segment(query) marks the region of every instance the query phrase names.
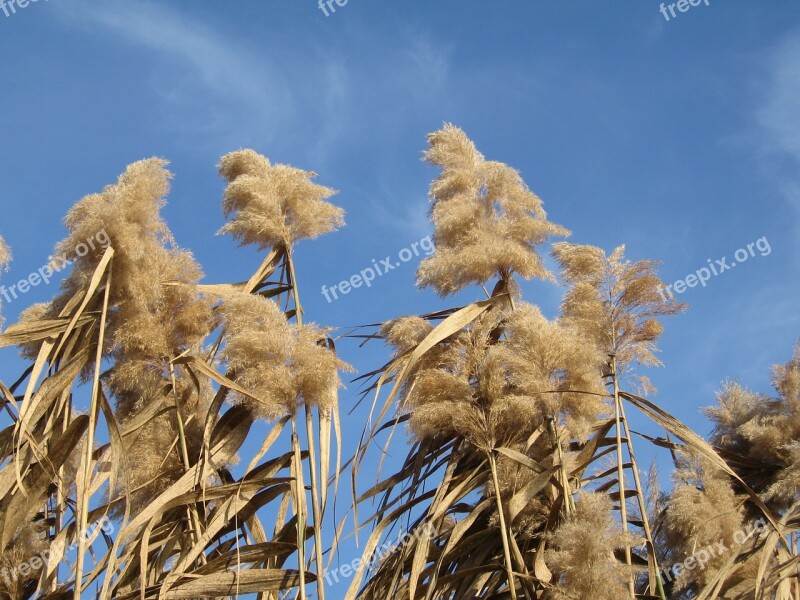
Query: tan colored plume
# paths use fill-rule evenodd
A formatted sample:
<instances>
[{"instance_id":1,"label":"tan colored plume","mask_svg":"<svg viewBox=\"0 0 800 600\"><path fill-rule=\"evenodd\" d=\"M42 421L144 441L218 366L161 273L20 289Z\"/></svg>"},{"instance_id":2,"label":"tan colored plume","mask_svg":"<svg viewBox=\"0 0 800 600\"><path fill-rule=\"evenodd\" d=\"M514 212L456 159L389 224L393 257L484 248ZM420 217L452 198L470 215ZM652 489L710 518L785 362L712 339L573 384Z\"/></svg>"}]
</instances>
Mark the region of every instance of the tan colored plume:
<instances>
[{"instance_id":1,"label":"tan colored plume","mask_svg":"<svg viewBox=\"0 0 800 600\"><path fill-rule=\"evenodd\" d=\"M344 224L344 210L325 201L336 192L311 181L317 174L286 165L278 164L272 165L267 158L249 149L229 153L221 159L219 167L220 173L228 182L223 201L224 214L230 221L220 229L219 233L230 233L243 245L254 244L261 248L289 248L300 239L315 238L336 229Z\"/></svg>"},{"instance_id":2,"label":"tan colored plume","mask_svg":"<svg viewBox=\"0 0 800 600\"><path fill-rule=\"evenodd\" d=\"M421 262L417 275L418 284L422 287L433 287L442 297L451 294L470 284L482 284L497 276L505 279L514 272L524 278L551 278L535 248L550 237L569 235L567 230L548 221L540 199L526 185L517 171L502 163L485 160L463 130L447 123L444 128L428 136L429 148L424 157L425 161L441 168L441 173L429 189L433 203L431 214L434 225L435 253Z\"/></svg>"}]
</instances>

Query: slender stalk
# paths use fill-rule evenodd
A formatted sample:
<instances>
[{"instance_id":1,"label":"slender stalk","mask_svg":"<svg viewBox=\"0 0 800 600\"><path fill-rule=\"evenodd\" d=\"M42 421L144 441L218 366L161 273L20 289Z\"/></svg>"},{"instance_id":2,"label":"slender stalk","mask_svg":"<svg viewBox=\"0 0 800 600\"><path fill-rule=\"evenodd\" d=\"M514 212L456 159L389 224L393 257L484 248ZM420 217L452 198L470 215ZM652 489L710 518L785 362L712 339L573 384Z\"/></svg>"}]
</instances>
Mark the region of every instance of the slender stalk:
<instances>
[{"instance_id":1,"label":"slender stalk","mask_svg":"<svg viewBox=\"0 0 800 600\"><path fill-rule=\"evenodd\" d=\"M619 392L616 363L616 356L611 354L611 374L614 392L615 410L615 418L617 461L617 469L619 493L620 515L623 531L627 534L628 530L627 511L625 493L624 459L622 445L622 426L623 418L621 412L621 403ZM626 543L624 549L626 564L629 568L629 576L628 585L631 598L635 598L635 586L632 565L632 560L630 546Z\"/></svg>"},{"instance_id":2,"label":"slender stalk","mask_svg":"<svg viewBox=\"0 0 800 600\"><path fill-rule=\"evenodd\" d=\"M292 249L287 247L286 252L286 258L288 267L290 283L292 289L293 299L295 307L295 313L296 323L300 326L302 326L302 316L304 312L300 301L298 284L292 256Z\"/></svg>"},{"instance_id":3,"label":"slender stalk","mask_svg":"<svg viewBox=\"0 0 800 600\"><path fill-rule=\"evenodd\" d=\"M295 480L293 485L295 510L297 518L297 535L299 578L299 593L300 600L306 600L305 563L305 489L303 472L302 457L296 423L296 416L294 413L291 420L292 428L292 443L294 460Z\"/></svg>"},{"instance_id":4,"label":"slender stalk","mask_svg":"<svg viewBox=\"0 0 800 600\"><path fill-rule=\"evenodd\" d=\"M58 485L56 489L56 495L54 511L54 535L61 531L63 528L66 510L66 499L62 489L62 485ZM71 408L65 397L63 407L56 412L61 412L61 421L62 425L61 430L62 435L69 425L71 414ZM59 569L57 566L51 575L50 588L50 592L54 592L58 589L59 583ZM63 466L58 469L59 480L63 481L65 470ZM68 396L65 391L63 396Z\"/></svg>"},{"instance_id":5,"label":"slender stalk","mask_svg":"<svg viewBox=\"0 0 800 600\"><path fill-rule=\"evenodd\" d=\"M170 361L170 373L178 432L180 451L185 473L189 471L191 467L188 452L188 446L186 441L185 428L182 417L180 401L177 391L174 365ZM199 517L196 506L193 504L186 509L192 524L191 536L194 544L198 543L202 531ZM201 553L201 563L206 564L205 555Z\"/></svg>"},{"instance_id":6,"label":"slender stalk","mask_svg":"<svg viewBox=\"0 0 800 600\"><path fill-rule=\"evenodd\" d=\"M315 557L317 568L317 580L316 584L318 599L325 600L325 596L323 580L324 563L323 560L323 550L321 536L321 520L322 520L320 500L317 493L319 489L319 484L316 466L316 451L313 434L313 418L311 408L306 404L305 408L306 418L306 427L308 440L312 501L312 507L314 523L314 535Z\"/></svg>"},{"instance_id":7,"label":"slender stalk","mask_svg":"<svg viewBox=\"0 0 800 600\"><path fill-rule=\"evenodd\" d=\"M91 486L92 458L97 419L99 410L99 404L98 400L105 331L111 284L112 268L113 262L109 262L105 288L96 354L96 362L94 371L87 437L82 467L82 485L77 499L78 505L78 528L76 532L78 539L78 550L76 559L75 578L73 596L75 600L81 599L83 571L86 548L86 537L84 533L87 528L87 524Z\"/></svg>"},{"instance_id":8,"label":"slender stalk","mask_svg":"<svg viewBox=\"0 0 800 600\"><path fill-rule=\"evenodd\" d=\"M559 472L562 482L564 498L564 509L567 516L574 513L576 508L564 462L561 443L555 423L555 418L551 416L548 420L548 428L554 445L556 449L560 467Z\"/></svg>"},{"instance_id":9,"label":"slender stalk","mask_svg":"<svg viewBox=\"0 0 800 600\"><path fill-rule=\"evenodd\" d=\"M517 595L515 578L512 565L510 546L508 538L509 533L507 529L502 502L495 458L493 451L487 452L489 460L492 476L496 502L499 518L499 523L504 551L505 564L509 588L511 592L511 598L516 599Z\"/></svg>"},{"instance_id":10,"label":"slender stalk","mask_svg":"<svg viewBox=\"0 0 800 600\"><path fill-rule=\"evenodd\" d=\"M312 507L314 535L315 561L318 575L316 585L319 600L325 600L323 577L324 564L321 534L321 520L322 520L319 490L320 490L316 465L316 447L314 442L313 415L307 399L304 406L306 418L306 429L309 452L309 460L311 484ZM303 323L303 311L300 298L296 272L292 257L291 248L287 248L286 254L290 281L295 309L296 324L301 327ZM321 483L325 485L326 481Z\"/></svg>"},{"instance_id":11,"label":"slender stalk","mask_svg":"<svg viewBox=\"0 0 800 600\"><path fill-rule=\"evenodd\" d=\"M652 562L652 567L655 573L655 577L658 594L662 600L666 600L666 595L663 584L656 555L654 543L647 513L647 508L644 499L643 488L639 474L638 466L635 455L623 403L620 402L619 407L625 433L627 446L631 464L640 512L642 517L643 525L648 551L648 557Z\"/></svg>"}]
</instances>

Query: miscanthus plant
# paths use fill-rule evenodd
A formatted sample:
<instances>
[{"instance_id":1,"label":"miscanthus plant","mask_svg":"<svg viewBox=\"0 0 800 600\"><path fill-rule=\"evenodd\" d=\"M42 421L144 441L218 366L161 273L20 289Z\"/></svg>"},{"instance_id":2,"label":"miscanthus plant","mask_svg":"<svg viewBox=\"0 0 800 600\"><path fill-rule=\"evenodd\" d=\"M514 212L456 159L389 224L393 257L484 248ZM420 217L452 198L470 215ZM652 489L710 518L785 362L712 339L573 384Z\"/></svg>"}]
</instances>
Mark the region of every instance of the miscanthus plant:
<instances>
[{"instance_id":1,"label":"miscanthus plant","mask_svg":"<svg viewBox=\"0 0 800 600\"><path fill-rule=\"evenodd\" d=\"M418 284L445 297L469 289L485 297L468 305L389 320L366 337L383 337L393 352L386 366L362 376L374 411L364 431L352 464L354 533L370 531L346 598L608 600L631 598L799 599L796 528L800 518L800 350L772 376L778 396L769 398L727 383L708 415L716 428L707 442L644 396L654 391L642 369L659 364L656 354L663 319L685 308L663 298L655 262L626 260L624 252L558 241L550 250L559 273L547 271L543 246L570 233L548 220L541 201L510 166L485 159L462 130L449 125L430 135L425 160L440 171L430 190L436 252L418 267ZM271 161L250 149L224 155L218 168L225 182L222 233L263 253L262 263L236 283L206 283L194 255L178 246L161 215L171 177L164 160L150 159L131 164L115 183L79 201L65 216L67 235L54 250L73 264L54 299L25 309L17 322L0 333L0 347L15 347L29 365L14 381L0 382L0 398L9 425L0 431L0 598L202 598L257 594L259 598L339 598L342 590L326 589L325 561L330 562L347 519L325 540L341 472L340 373L350 368L336 357L331 330L308 322L301 301L295 253L297 245L343 226L343 211L329 202L335 191L315 182L315 174ZM626 411L634 406L669 434L650 440L673 452L674 488L661 494L655 475L642 482ZM411 447L400 469L363 490L364 460L376 443L389 444L396 429L408 431ZM559 313L554 319L521 297L519 281L535 277L566 286ZM394 529L405 531L406 542L379 552ZM12 256L0 237L0 276ZM101 232L104 240L82 254L75 249Z\"/></svg>"},{"instance_id":2,"label":"miscanthus plant","mask_svg":"<svg viewBox=\"0 0 800 600\"><path fill-rule=\"evenodd\" d=\"M538 248L551 237L568 235L565 229L548 221L540 200L510 166L486 160L461 129L448 125L430 136L425 160L441 170L430 190L436 254L420 263L417 282L446 296L472 285L481 286L487 298L468 305L385 322L377 333L395 350L389 364L366 376L377 424L366 429L354 464L356 474L369 448L386 431L406 427L412 446L402 468L355 497L355 508L370 506L365 522L371 532L347 598L507 598L578 599L667 598L690 587L700 597L768 597L753 577L755 595L720 595L721 585L713 589L705 581L668 580L665 569L697 547L688 531L709 513L700 508L693 518L679 486L674 492L675 507L641 481L625 407L632 404L675 438L654 441L702 462L739 502L774 528L773 543L795 556L795 546L769 501L769 493L785 496L795 479L790 466L795 446L784 444L781 456L787 470L765 496L729 463L735 450L712 446L642 395L653 390L640 368L660 364L655 355L663 317L679 314L684 307L662 297L655 262L626 260L622 246L608 255L599 248L558 242L552 251L566 289L560 315L551 320L519 296L518 278L555 279L545 268ZM784 571L775 571L776 549L767 547L762 553L770 570L761 580L786 581L795 571L794 559L780 563ZM377 557L373 554L388 531L409 528L408 541Z\"/></svg>"},{"instance_id":3,"label":"miscanthus plant","mask_svg":"<svg viewBox=\"0 0 800 600\"><path fill-rule=\"evenodd\" d=\"M679 458L674 475L675 487L661 498L664 546L674 563L681 564L700 550L705 551L706 568L669 572L674 598L768 598L799 599L797 531L800 522L800 457L800 344L787 364L773 366L772 381L777 394L774 398L752 392L735 382L726 383L717 395L717 404L705 410L714 425L711 442L744 482L761 497L778 520L779 528L768 527L763 515L748 499L739 485L716 466L696 454L686 453Z\"/></svg>"},{"instance_id":4,"label":"miscanthus plant","mask_svg":"<svg viewBox=\"0 0 800 600\"><path fill-rule=\"evenodd\" d=\"M339 370L347 367L336 358L325 329L304 322L292 252L297 243L340 227L344 212L326 201L334 191L313 182L314 173L276 164L246 149L224 156L219 172L228 182L222 206L228 219L221 231L263 250L266 258L246 282L202 286L201 270L191 253L178 247L160 214L171 180L164 161L154 158L130 165L117 183L79 201L65 217L68 234L55 250L74 261L60 293L48 303L30 307L0 338L2 346L16 345L31 365L12 385L0 387L12 424L0 433L0 595L11 598L80 596L91 593L106 598L187 598L257 593L272 599L289 590L326 597L316 575L322 568L321 530L331 466L331 432L338 419ZM102 230L108 243L76 256L76 246ZM258 449L253 456L236 456L249 435ZM91 525L101 521L113 524L114 535ZM10 258L6 245L0 242L0 266ZM235 477L233 466L241 459L247 461ZM265 513L273 516L274 523L263 523Z\"/></svg>"}]
</instances>

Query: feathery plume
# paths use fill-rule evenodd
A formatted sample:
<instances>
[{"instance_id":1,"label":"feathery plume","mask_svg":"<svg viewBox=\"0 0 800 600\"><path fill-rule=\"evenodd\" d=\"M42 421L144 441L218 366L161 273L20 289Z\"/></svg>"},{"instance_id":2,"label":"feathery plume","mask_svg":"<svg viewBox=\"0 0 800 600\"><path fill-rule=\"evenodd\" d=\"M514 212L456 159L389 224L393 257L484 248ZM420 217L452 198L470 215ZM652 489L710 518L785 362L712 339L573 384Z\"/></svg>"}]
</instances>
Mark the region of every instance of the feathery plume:
<instances>
[{"instance_id":1,"label":"feathery plume","mask_svg":"<svg viewBox=\"0 0 800 600\"><path fill-rule=\"evenodd\" d=\"M221 356L235 375L237 382L253 395L233 394L232 399L249 407L256 416L268 420L273 420L295 412L303 402L322 410L330 410L336 400L336 390L341 384L337 370L350 368L319 342L328 335L325 331L310 324L299 326L287 322L284 314L274 302L257 295L234 294L225 298L220 309L225 323L225 344Z\"/></svg>"},{"instance_id":2,"label":"feathery plume","mask_svg":"<svg viewBox=\"0 0 800 600\"><path fill-rule=\"evenodd\" d=\"M598 493L583 493L576 503L576 511L573 516L561 524L551 537L552 548L546 552L545 559L549 567L559 574L558 585L553 589L555 599L574 600L589 598L600 600L617 600L628 596L627 582L629 578L628 567L615 558L614 551L637 543L633 537L622 532L613 520L611 501L606 495Z\"/></svg>"},{"instance_id":3,"label":"feathery plume","mask_svg":"<svg viewBox=\"0 0 800 600\"><path fill-rule=\"evenodd\" d=\"M0 238L0 269L6 269L8 264L11 259L11 253L10 249L5 241L1 235Z\"/></svg>"},{"instance_id":4,"label":"feathery plume","mask_svg":"<svg viewBox=\"0 0 800 600\"><path fill-rule=\"evenodd\" d=\"M616 357L617 369L620 374L633 364L648 365L661 365L655 354L657 350L656 341L664 329L657 318L678 314L686 307L664 297L659 291L664 287L655 270L657 263L646 260L631 262L624 259L624 246L620 246L608 257L601 248L561 242L553 245L553 255L560 265L562 278L571 286L562 303L562 320L573 325L592 339L605 354ZM653 389L645 379L640 378L645 389Z\"/></svg>"},{"instance_id":5,"label":"feathery plume","mask_svg":"<svg viewBox=\"0 0 800 600\"><path fill-rule=\"evenodd\" d=\"M535 399L544 416L563 418L570 438L584 439L599 418L608 414L608 407L602 396L604 392L601 375L605 357L580 329L567 322L548 321L536 306L523 303L509 315L506 331L508 342L505 346L509 363L512 367L512 380L518 393Z\"/></svg>"},{"instance_id":6,"label":"feathery plume","mask_svg":"<svg viewBox=\"0 0 800 600\"><path fill-rule=\"evenodd\" d=\"M408 379L402 397L401 408L410 414L410 428L420 438L446 433L461 435L480 448L493 448L496 444L511 445L527 438L534 429L552 417L564 423L572 437L583 437L599 416L608 412L602 397L601 374L604 356L576 330L568 326L548 321L535 306L523 303L514 311L490 311L463 330L429 351ZM417 317L407 317L384 325L383 333L388 342L394 344L399 357L420 342L432 328L426 321Z\"/></svg>"},{"instance_id":7,"label":"feathery plume","mask_svg":"<svg viewBox=\"0 0 800 600\"><path fill-rule=\"evenodd\" d=\"M535 248L552 236L564 236L570 234L567 230L548 221L540 199L526 185L517 171L502 163L485 160L464 131L447 123L443 129L429 135L429 150L425 153L424 160L441 168L442 172L431 186L430 193L433 203L431 214L435 229L434 236L436 252L420 264L417 274L418 284L422 287L433 287L442 297L454 293L471 283L482 284L497 276L505 279L514 272L525 278L551 278Z\"/></svg>"},{"instance_id":8,"label":"feathery plume","mask_svg":"<svg viewBox=\"0 0 800 600\"><path fill-rule=\"evenodd\" d=\"M734 545L734 534L743 529L744 519L741 501L733 491L729 476L718 469L708 461L698 457L682 455L679 469L674 474L676 485L669 496L664 517L665 533L673 565L677 564L696 554L699 550L714 546L721 541L724 547L729 548ZM702 587L709 583L730 557L720 552L709 557L704 569L688 570L675 574L674 583L677 590Z\"/></svg>"},{"instance_id":9,"label":"feathery plume","mask_svg":"<svg viewBox=\"0 0 800 600\"><path fill-rule=\"evenodd\" d=\"M272 165L267 158L248 148L230 153L221 159L219 167L220 173L228 182L223 201L223 210L229 222L220 229L219 233L230 233L243 245L254 244L261 248L289 248L299 239L314 238L336 229L344 224L344 210L325 201L335 194L334 190L312 182L315 173L280 164Z\"/></svg>"},{"instance_id":10,"label":"feathery plume","mask_svg":"<svg viewBox=\"0 0 800 600\"><path fill-rule=\"evenodd\" d=\"M24 325L47 318L51 311L50 303L35 303L22 311L18 318L18 324ZM18 345L18 350L21 357L30 360L35 360L39 353L41 345L41 341L37 341Z\"/></svg>"},{"instance_id":11,"label":"feathery plume","mask_svg":"<svg viewBox=\"0 0 800 600\"><path fill-rule=\"evenodd\" d=\"M108 349L117 360L132 358L156 361L168 372L167 360L199 344L212 327L211 303L199 295L197 284L203 273L190 253L177 247L167 226L160 216L171 175L166 169L166 161L154 158L137 162L129 166L115 185L108 186L100 193L85 197L70 210L65 220L69 236L57 245L56 253L73 259L73 269L62 285L64 291L51 304L49 314L55 317L74 295L85 290L107 246L112 246L115 251L110 299ZM77 255L75 249L88 240L96 240L84 256Z\"/></svg>"},{"instance_id":12,"label":"feathery plume","mask_svg":"<svg viewBox=\"0 0 800 600\"><path fill-rule=\"evenodd\" d=\"M38 579L43 569L46 565L46 561L42 558L49 547L45 521L27 523L18 529L8 546L0 552L0 597L12 600L21 600L29 597L30 586Z\"/></svg>"},{"instance_id":13,"label":"feathery plume","mask_svg":"<svg viewBox=\"0 0 800 600\"><path fill-rule=\"evenodd\" d=\"M703 410L715 425L711 442L720 447L756 460L777 470L775 477L769 480L765 490L763 484L755 484L756 488L766 492L768 498L783 508L787 508L800 497L800 344L797 344L791 358L786 364L773 366L772 382L778 396L774 398L752 392L735 382L726 383L717 396L717 405Z\"/></svg>"},{"instance_id":14,"label":"feathery plume","mask_svg":"<svg viewBox=\"0 0 800 600\"><path fill-rule=\"evenodd\" d=\"M170 174L163 159L152 158L129 165L116 183L82 199L69 211L65 219L69 235L57 245L55 253L72 261L72 270L62 283L62 292L45 308L32 309L24 318L56 318L73 297L84 293L107 247L114 248L106 338L105 356L113 360L113 364L102 379L116 402L116 418L124 426L144 409L168 395L170 404L177 397L187 441L201 441L204 419L190 418L209 400L181 367L172 368L172 359L185 353L197 352L214 323L210 300L201 296L197 285L203 273L190 252L178 248L169 229L160 215L169 187ZM125 441L132 448L129 479L141 488L133 494L133 511L146 505L150 498L181 474L183 467L175 443L179 435L174 413L155 418ZM30 357L36 353L32 346L22 350ZM194 455L201 447L189 448Z\"/></svg>"}]
</instances>

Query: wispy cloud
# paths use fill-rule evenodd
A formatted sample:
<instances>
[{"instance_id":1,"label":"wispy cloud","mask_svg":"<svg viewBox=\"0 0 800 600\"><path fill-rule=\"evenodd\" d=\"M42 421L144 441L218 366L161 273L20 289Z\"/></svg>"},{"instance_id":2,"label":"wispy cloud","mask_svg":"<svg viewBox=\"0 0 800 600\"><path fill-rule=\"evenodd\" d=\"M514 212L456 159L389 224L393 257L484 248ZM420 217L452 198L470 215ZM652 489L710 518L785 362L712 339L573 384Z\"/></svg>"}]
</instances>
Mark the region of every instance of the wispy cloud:
<instances>
[{"instance_id":1,"label":"wispy cloud","mask_svg":"<svg viewBox=\"0 0 800 600\"><path fill-rule=\"evenodd\" d=\"M800 30L787 38L779 45L770 60L767 89L764 103L757 113L758 122L777 147L791 155L800 163Z\"/></svg>"},{"instance_id":2,"label":"wispy cloud","mask_svg":"<svg viewBox=\"0 0 800 600\"><path fill-rule=\"evenodd\" d=\"M800 31L795 31L776 46L775 50L771 53L767 67L767 75L762 102L756 113L756 119L761 132L760 139L763 152L772 157L788 157L790 163L786 168L774 167L769 170L780 173L769 175L779 177L777 184L795 218L795 231L800 242L800 176L795 175L800 164ZM800 256L800 243L795 248Z\"/></svg>"},{"instance_id":3,"label":"wispy cloud","mask_svg":"<svg viewBox=\"0 0 800 600\"><path fill-rule=\"evenodd\" d=\"M71 23L114 36L121 41L152 51L157 63L151 83L153 90L170 109L181 112L181 119L172 122L187 133L242 133L236 130L246 123L249 133L270 137L281 133L281 125L293 118L294 108L291 87L285 77L270 61L252 51L235 40L227 39L203 23L188 17L169 6L147 2L130 3L113 0L101 3L81 1L72 3L62 14Z\"/></svg>"},{"instance_id":4,"label":"wispy cloud","mask_svg":"<svg viewBox=\"0 0 800 600\"><path fill-rule=\"evenodd\" d=\"M398 48L386 48L381 36L360 41L358 46L340 39L311 40L304 54L288 55L268 30L260 39L234 37L183 4L156 3L148 0L137 1L109 0L100 3L83 0L73 0L58 12L68 24L136 48L147 78L145 82L156 102L165 130L189 139L191 143L227 148L249 145L266 150L279 142L283 149L307 156L310 163L320 168L350 145L358 146L371 134L376 122L390 123L389 127L401 130L417 109L448 104L447 88L451 52L417 31L402 32L403 42ZM356 46L367 56L380 56L380 72L387 77L375 77L374 59L366 69L353 69L351 53Z\"/></svg>"},{"instance_id":5,"label":"wispy cloud","mask_svg":"<svg viewBox=\"0 0 800 600\"><path fill-rule=\"evenodd\" d=\"M432 98L437 99L443 99L447 98L448 80L450 75L452 47L438 47L427 37L417 34L412 35L409 46L405 53L408 59L409 68L406 74L411 84L409 88L417 94L420 100Z\"/></svg>"}]
</instances>

